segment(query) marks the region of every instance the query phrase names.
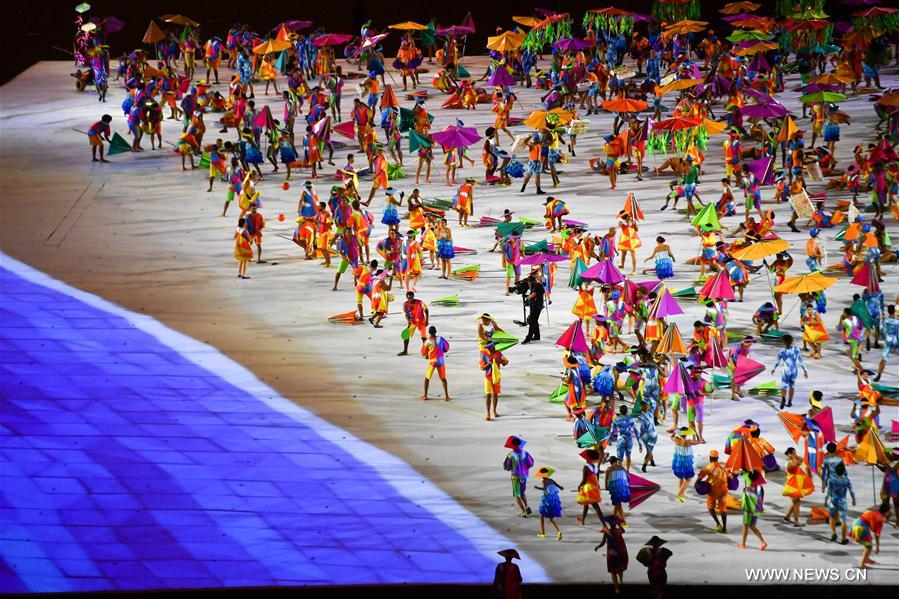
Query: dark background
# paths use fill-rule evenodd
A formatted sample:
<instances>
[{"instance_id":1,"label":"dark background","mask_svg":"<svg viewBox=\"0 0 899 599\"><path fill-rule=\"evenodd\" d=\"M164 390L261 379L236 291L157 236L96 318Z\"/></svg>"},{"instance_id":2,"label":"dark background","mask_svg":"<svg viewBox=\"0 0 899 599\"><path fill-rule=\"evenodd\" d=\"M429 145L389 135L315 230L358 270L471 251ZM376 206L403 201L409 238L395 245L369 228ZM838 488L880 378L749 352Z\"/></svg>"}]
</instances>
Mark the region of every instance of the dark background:
<instances>
[{"instance_id":1,"label":"dark background","mask_svg":"<svg viewBox=\"0 0 899 599\"><path fill-rule=\"evenodd\" d=\"M535 7L571 13L576 32L580 33L580 22L586 9L609 6L609 0L532 1L484 0L468 3L443 0L181 0L91 0L90 16L114 15L127 23L125 28L109 37L112 56L137 47L151 18L166 14L182 13L201 23L201 38L205 39L214 34L225 34L234 22L246 23L261 34L280 22L289 19L310 19L332 32L358 33L360 23L371 18L376 29L405 19L425 23L434 16L441 25L459 24L470 9L478 32L469 42L469 47L482 49L486 36L492 34L497 26L512 27L511 15L530 15ZM71 50L75 16L74 7L80 0L23 0L3 0L4 14L3 33L0 37L0 82L5 82L39 60L68 60L70 56L52 46ZM715 30L725 30L718 19L717 9L727 1L702 0L703 19L711 21ZM617 0L618 7L647 14L651 11L651 0ZM831 15L844 19L858 8L829 0L824 9ZM758 0L763 6L758 13L770 15L774 12L774 0ZM392 52L399 35L387 40L388 55ZM896 5L895 0L884 0L883 5Z\"/></svg>"}]
</instances>

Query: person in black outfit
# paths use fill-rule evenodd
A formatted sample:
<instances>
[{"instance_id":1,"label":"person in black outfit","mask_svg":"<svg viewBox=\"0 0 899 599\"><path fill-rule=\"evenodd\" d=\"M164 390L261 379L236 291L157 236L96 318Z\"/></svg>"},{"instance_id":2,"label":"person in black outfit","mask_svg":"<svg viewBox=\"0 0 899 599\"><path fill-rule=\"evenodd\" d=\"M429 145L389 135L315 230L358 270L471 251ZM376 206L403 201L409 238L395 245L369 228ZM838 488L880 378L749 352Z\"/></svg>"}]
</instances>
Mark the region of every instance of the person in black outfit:
<instances>
[{"instance_id":1,"label":"person in black outfit","mask_svg":"<svg viewBox=\"0 0 899 599\"><path fill-rule=\"evenodd\" d=\"M529 312L527 320L529 326L527 335L522 343L527 343L540 340L540 335L539 320L544 304L544 300L545 290L542 283L532 274L527 279L530 286L526 300L529 307Z\"/></svg>"}]
</instances>

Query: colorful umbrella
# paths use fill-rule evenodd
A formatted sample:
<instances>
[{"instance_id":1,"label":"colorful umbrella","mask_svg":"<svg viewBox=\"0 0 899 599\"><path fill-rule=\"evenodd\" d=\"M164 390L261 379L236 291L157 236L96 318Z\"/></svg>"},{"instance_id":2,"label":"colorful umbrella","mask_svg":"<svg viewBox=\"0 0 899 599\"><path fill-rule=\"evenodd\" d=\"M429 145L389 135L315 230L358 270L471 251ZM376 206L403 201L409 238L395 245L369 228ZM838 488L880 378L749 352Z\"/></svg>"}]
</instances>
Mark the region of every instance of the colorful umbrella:
<instances>
[{"instance_id":1,"label":"colorful umbrella","mask_svg":"<svg viewBox=\"0 0 899 599\"><path fill-rule=\"evenodd\" d=\"M320 47L343 44L351 40L353 36L348 34L324 34L315 38L312 43L313 46Z\"/></svg>"},{"instance_id":2,"label":"colorful umbrella","mask_svg":"<svg viewBox=\"0 0 899 599\"><path fill-rule=\"evenodd\" d=\"M468 147L478 142L481 138L476 129L469 127L464 127L457 125L449 125L442 130L431 134L432 139L437 143L445 147L454 148Z\"/></svg>"},{"instance_id":3,"label":"colorful umbrella","mask_svg":"<svg viewBox=\"0 0 899 599\"><path fill-rule=\"evenodd\" d=\"M557 51L570 52L575 52L589 48L596 44L594 42L568 37L556 41L553 46Z\"/></svg>"},{"instance_id":4,"label":"colorful umbrella","mask_svg":"<svg viewBox=\"0 0 899 599\"><path fill-rule=\"evenodd\" d=\"M569 257L556 254L544 253L539 253L528 256L519 260L518 264L527 265L542 265L548 263L560 262L569 260Z\"/></svg>"},{"instance_id":5,"label":"colorful umbrella","mask_svg":"<svg viewBox=\"0 0 899 599\"><path fill-rule=\"evenodd\" d=\"M548 127L547 121L557 119L559 125L563 126L569 124L573 118L573 114L566 110L559 108L555 108L550 111L538 110L532 112L522 123L533 129L541 130Z\"/></svg>"},{"instance_id":6,"label":"colorful umbrella","mask_svg":"<svg viewBox=\"0 0 899 599\"><path fill-rule=\"evenodd\" d=\"M776 49L779 47L776 43L768 41L760 41L762 42L753 43L739 49L734 53L738 56L746 56Z\"/></svg>"},{"instance_id":7,"label":"colorful umbrella","mask_svg":"<svg viewBox=\"0 0 899 599\"><path fill-rule=\"evenodd\" d=\"M774 141L783 142L787 142L793 138L799 130L792 118L790 116L786 116L781 124Z\"/></svg>"},{"instance_id":8,"label":"colorful umbrella","mask_svg":"<svg viewBox=\"0 0 899 599\"><path fill-rule=\"evenodd\" d=\"M676 131L696 127L702 124L702 121L695 118L673 118L653 123L652 130L661 131Z\"/></svg>"},{"instance_id":9,"label":"colorful umbrella","mask_svg":"<svg viewBox=\"0 0 899 599\"><path fill-rule=\"evenodd\" d=\"M734 15L742 13L750 13L760 8L761 4L745 1L735 2L726 4L718 11L721 13L727 15Z\"/></svg>"},{"instance_id":10,"label":"colorful umbrella","mask_svg":"<svg viewBox=\"0 0 899 599\"><path fill-rule=\"evenodd\" d=\"M645 501L654 494L660 490L660 485L636 475L632 473L628 473L629 485L631 491L631 495L628 508L632 510Z\"/></svg>"},{"instance_id":11,"label":"colorful umbrella","mask_svg":"<svg viewBox=\"0 0 899 599\"><path fill-rule=\"evenodd\" d=\"M251 124L255 127L263 127L268 130L273 130L276 128L272 114L269 106L265 105L259 112Z\"/></svg>"},{"instance_id":12,"label":"colorful umbrella","mask_svg":"<svg viewBox=\"0 0 899 599\"><path fill-rule=\"evenodd\" d=\"M621 271L616 267L611 259L606 259L585 270L581 273L580 277L585 280L597 280L608 285L615 285L622 282L625 278Z\"/></svg>"},{"instance_id":13,"label":"colorful umbrella","mask_svg":"<svg viewBox=\"0 0 899 599\"><path fill-rule=\"evenodd\" d=\"M513 16L512 18L513 22L520 24L527 27L533 27L540 23L539 19L529 16Z\"/></svg>"},{"instance_id":14,"label":"colorful umbrella","mask_svg":"<svg viewBox=\"0 0 899 599\"><path fill-rule=\"evenodd\" d=\"M515 80L506 67L501 65L498 65L491 74L487 82L487 86L500 87L507 87L515 84Z\"/></svg>"},{"instance_id":15,"label":"colorful umbrella","mask_svg":"<svg viewBox=\"0 0 899 599\"><path fill-rule=\"evenodd\" d=\"M151 20L145 33L142 39L143 43L148 44L153 44L162 41L166 38L166 34L155 22Z\"/></svg>"},{"instance_id":16,"label":"colorful umbrella","mask_svg":"<svg viewBox=\"0 0 899 599\"><path fill-rule=\"evenodd\" d=\"M633 113L640 112L648 109L648 103L643 101L630 98L620 98L603 101L602 108L610 112Z\"/></svg>"},{"instance_id":17,"label":"colorful umbrella","mask_svg":"<svg viewBox=\"0 0 899 599\"><path fill-rule=\"evenodd\" d=\"M90 10L91 9L91 5L87 3L80 3L75 7L75 11L80 14L82 14Z\"/></svg>"},{"instance_id":18,"label":"colorful umbrella","mask_svg":"<svg viewBox=\"0 0 899 599\"><path fill-rule=\"evenodd\" d=\"M708 279L701 289L698 295L700 301L708 298L716 300L735 300L735 295L730 280L730 276L726 270L721 270L715 274L712 278Z\"/></svg>"},{"instance_id":19,"label":"colorful umbrella","mask_svg":"<svg viewBox=\"0 0 899 599\"><path fill-rule=\"evenodd\" d=\"M692 225L706 231L720 231L721 229L720 221L717 214L716 205L713 203L708 203L690 220Z\"/></svg>"},{"instance_id":20,"label":"colorful umbrella","mask_svg":"<svg viewBox=\"0 0 899 599\"><path fill-rule=\"evenodd\" d=\"M776 239L760 241L735 251L731 254L735 259L748 261L764 259L769 256L775 255L790 248L790 243L780 238Z\"/></svg>"},{"instance_id":21,"label":"colorful umbrella","mask_svg":"<svg viewBox=\"0 0 899 599\"><path fill-rule=\"evenodd\" d=\"M475 33L474 29L465 26L453 25L453 26L437 29L436 34L440 36L449 37L470 35Z\"/></svg>"},{"instance_id":22,"label":"colorful umbrella","mask_svg":"<svg viewBox=\"0 0 899 599\"><path fill-rule=\"evenodd\" d=\"M763 186L767 185L771 185L775 183L774 166L773 158L766 156L747 163L748 168L755 176L759 184Z\"/></svg>"},{"instance_id":23,"label":"colorful umbrella","mask_svg":"<svg viewBox=\"0 0 899 599\"><path fill-rule=\"evenodd\" d=\"M722 369L728 366L729 362L720 345L716 337L712 337L709 342L703 357L703 361L709 366L713 368Z\"/></svg>"},{"instance_id":24,"label":"colorful umbrella","mask_svg":"<svg viewBox=\"0 0 899 599\"><path fill-rule=\"evenodd\" d=\"M280 26L285 28L291 31L298 31L306 29L312 26L314 22L310 20L290 20L283 22Z\"/></svg>"},{"instance_id":25,"label":"colorful umbrella","mask_svg":"<svg viewBox=\"0 0 899 599\"><path fill-rule=\"evenodd\" d=\"M634 221L641 221L645 220L645 216L638 202L634 193L630 192L627 197L622 210L630 216Z\"/></svg>"},{"instance_id":26,"label":"colorful umbrella","mask_svg":"<svg viewBox=\"0 0 899 599\"><path fill-rule=\"evenodd\" d=\"M683 361L678 361L668 378L662 390L667 393L671 393L681 395L695 395L697 391L691 375L688 371Z\"/></svg>"},{"instance_id":27,"label":"colorful umbrella","mask_svg":"<svg viewBox=\"0 0 899 599\"><path fill-rule=\"evenodd\" d=\"M109 155L114 155L127 152L132 152L133 150L132 144L130 143L117 133L114 132L110 144L108 152Z\"/></svg>"},{"instance_id":28,"label":"colorful umbrella","mask_svg":"<svg viewBox=\"0 0 899 599\"><path fill-rule=\"evenodd\" d=\"M761 103L747 106L740 109L741 116L748 118L774 118L786 116L789 110L777 103Z\"/></svg>"},{"instance_id":29,"label":"colorful umbrella","mask_svg":"<svg viewBox=\"0 0 899 599\"><path fill-rule=\"evenodd\" d=\"M671 294L669 290L665 287L662 293L658 293L655 301L650 309L649 317L655 319L659 319L677 315L684 314L684 311Z\"/></svg>"},{"instance_id":30,"label":"colorful umbrella","mask_svg":"<svg viewBox=\"0 0 899 599\"><path fill-rule=\"evenodd\" d=\"M840 85L844 85L852 82L852 78L835 73L826 73L826 74L813 78L811 81L815 83L829 84Z\"/></svg>"},{"instance_id":31,"label":"colorful umbrella","mask_svg":"<svg viewBox=\"0 0 899 599\"><path fill-rule=\"evenodd\" d=\"M682 355L687 353L687 349L676 323L670 323L667 327L660 341L655 353L665 355Z\"/></svg>"},{"instance_id":32,"label":"colorful umbrella","mask_svg":"<svg viewBox=\"0 0 899 599\"><path fill-rule=\"evenodd\" d=\"M332 131L342 136L353 140L355 139L354 124L351 120L347 120L332 126Z\"/></svg>"},{"instance_id":33,"label":"colorful umbrella","mask_svg":"<svg viewBox=\"0 0 899 599\"><path fill-rule=\"evenodd\" d=\"M427 25L423 25L419 23L411 21L407 21L399 23L388 25L388 29L403 30L413 30L420 31L428 29Z\"/></svg>"},{"instance_id":34,"label":"colorful umbrella","mask_svg":"<svg viewBox=\"0 0 899 599\"><path fill-rule=\"evenodd\" d=\"M495 343L494 348L497 351L505 351L519 343L518 339L510 334L503 331L495 331L490 338L491 342Z\"/></svg>"},{"instance_id":35,"label":"colorful umbrella","mask_svg":"<svg viewBox=\"0 0 899 599\"><path fill-rule=\"evenodd\" d=\"M854 456L857 461L883 466L887 466L891 463L883 442L880 437L875 427L871 427L864 435L856 449Z\"/></svg>"},{"instance_id":36,"label":"colorful umbrella","mask_svg":"<svg viewBox=\"0 0 899 599\"><path fill-rule=\"evenodd\" d=\"M663 95L670 91L676 91L688 89L704 82L702 79L679 79L660 87L656 87L655 90L656 95Z\"/></svg>"},{"instance_id":37,"label":"colorful umbrella","mask_svg":"<svg viewBox=\"0 0 899 599\"><path fill-rule=\"evenodd\" d=\"M816 271L796 277L786 279L781 283L773 288L775 292L787 294L794 294L811 293L823 290L830 287L837 282L837 278L828 277Z\"/></svg>"},{"instance_id":38,"label":"colorful umbrella","mask_svg":"<svg viewBox=\"0 0 899 599\"><path fill-rule=\"evenodd\" d=\"M584 335L580 320L575 320L555 343L555 345L566 348L568 350L586 354L590 351Z\"/></svg>"},{"instance_id":39,"label":"colorful umbrella","mask_svg":"<svg viewBox=\"0 0 899 599\"><path fill-rule=\"evenodd\" d=\"M399 106L399 102L393 89L391 85L389 84L385 86L385 90L380 100L381 109L395 107Z\"/></svg>"},{"instance_id":40,"label":"colorful umbrella","mask_svg":"<svg viewBox=\"0 0 899 599\"><path fill-rule=\"evenodd\" d=\"M753 41L767 41L771 39L771 34L762 31L752 30L737 30L726 38L727 40L732 42Z\"/></svg>"}]
</instances>

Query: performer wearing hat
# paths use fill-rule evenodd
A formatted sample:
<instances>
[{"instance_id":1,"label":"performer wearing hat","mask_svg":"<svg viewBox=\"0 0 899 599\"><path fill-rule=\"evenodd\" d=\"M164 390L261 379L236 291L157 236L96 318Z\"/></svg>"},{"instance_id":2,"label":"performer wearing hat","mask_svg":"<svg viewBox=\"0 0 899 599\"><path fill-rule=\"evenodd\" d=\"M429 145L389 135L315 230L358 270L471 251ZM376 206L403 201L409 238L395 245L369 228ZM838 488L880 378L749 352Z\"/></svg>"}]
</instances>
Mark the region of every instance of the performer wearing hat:
<instances>
[{"instance_id":1,"label":"performer wearing hat","mask_svg":"<svg viewBox=\"0 0 899 599\"><path fill-rule=\"evenodd\" d=\"M586 517L590 507L592 506L596 512L601 522L605 518L600 507L601 495L597 476L600 471L599 466L600 456L599 452L593 449L587 449L579 454L586 462L583 468L582 479L578 487L577 503L583 506L582 515L576 518L579 525L584 526Z\"/></svg>"},{"instance_id":2,"label":"performer wearing hat","mask_svg":"<svg viewBox=\"0 0 899 599\"><path fill-rule=\"evenodd\" d=\"M555 470L546 466L544 466L538 469L535 477L543 479L543 486L535 486L535 489L542 491L541 501L538 509L540 516L538 538L545 538L545 519L557 530L557 538L560 542L564 536L554 519L562 517L562 506L559 496L559 492L565 489L550 477L554 474Z\"/></svg>"},{"instance_id":3,"label":"performer wearing hat","mask_svg":"<svg viewBox=\"0 0 899 599\"><path fill-rule=\"evenodd\" d=\"M725 468L719 461L719 454L717 450L711 450L709 454L709 464L702 468L697 475L697 490L701 481L707 481L709 490L706 498L707 508L716 525L715 532L727 533L727 509L728 481L730 476Z\"/></svg>"},{"instance_id":4,"label":"performer wearing hat","mask_svg":"<svg viewBox=\"0 0 899 599\"><path fill-rule=\"evenodd\" d=\"M526 492L527 480L530 468L535 464L531 455L524 448L527 442L515 435L510 435L503 446L511 450L507 455L503 463L504 470L511 472L512 488L512 493L520 509L519 517L525 518L532 513L527 501Z\"/></svg>"}]
</instances>

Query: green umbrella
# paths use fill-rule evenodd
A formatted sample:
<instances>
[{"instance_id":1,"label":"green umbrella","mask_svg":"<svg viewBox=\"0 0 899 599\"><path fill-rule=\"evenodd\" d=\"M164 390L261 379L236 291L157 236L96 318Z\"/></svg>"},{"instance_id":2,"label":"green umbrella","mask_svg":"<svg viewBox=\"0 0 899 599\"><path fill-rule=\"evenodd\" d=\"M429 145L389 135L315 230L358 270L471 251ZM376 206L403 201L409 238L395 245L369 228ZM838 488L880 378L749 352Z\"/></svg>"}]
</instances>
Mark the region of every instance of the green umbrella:
<instances>
[{"instance_id":1,"label":"green umbrella","mask_svg":"<svg viewBox=\"0 0 899 599\"><path fill-rule=\"evenodd\" d=\"M496 225L496 231L505 237L511 234L521 235L525 228L525 224L518 222L511 222L507 223L503 222Z\"/></svg>"},{"instance_id":2,"label":"green umbrella","mask_svg":"<svg viewBox=\"0 0 899 599\"><path fill-rule=\"evenodd\" d=\"M114 133L109 146L108 154L111 155L133 151L132 145L130 143L117 133Z\"/></svg>"},{"instance_id":3,"label":"green umbrella","mask_svg":"<svg viewBox=\"0 0 899 599\"><path fill-rule=\"evenodd\" d=\"M75 11L80 14L84 13L90 10L91 9L91 5L87 3L80 3L75 7Z\"/></svg>"},{"instance_id":4,"label":"green umbrella","mask_svg":"<svg viewBox=\"0 0 899 599\"><path fill-rule=\"evenodd\" d=\"M412 152L417 151L421 147L427 148L431 147L433 142L429 136L424 136L411 129L409 131L409 151Z\"/></svg>"},{"instance_id":5,"label":"green umbrella","mask_svg":"<svg viewBox=\"0 0 899 599\"><path fill-rule=\"evenodd\" d=\"M756 30L737 30L725 39L729 41L734 42L770 40L771 38L770 34Z\"/></svg>"},{"instance_id":6,"label":"green umbrella","mask_svg":"<svg viewBox=\"0 0 899 599\"><path fill-rule=\"evenodd\" d=\"M495 331L490 338L495 344L494 349L501 352L506 350L518 344L519 340L515 337L503 331Z\"/></svg>"},{"instance_id":7,"label":"green umbrella","mask_svg":"<svg viewBox=\"0 0 899 599\"><path fill-rule=\"evenodd\" d=\"M800 102L805 103L832 102L839 102L844 100L848 97L844 94L836 92L829 92L825 91L823 92L816 92L804 95L800 97Z\"/></svg>"},{"instance_id":8,"label":"green umbrella","mask_svg":"<svg viewBox=\"0 0 899 599\"><path fill-rule=\"evenodd\" d=\"M450 295L433 301L432 304L437 305L451 307L457 307L460 305L460 301L458 295Z\"/></svg>"},{"instance_id":9,"label":"green umbrella","mask_svg":"<svg viewBox=\"0 0 899 599\"><path fill-rule=\"evenodd\" d=\"M548 251L548 243L546 239L531 245L525 246L524 250L525 254L530 254L546 252Z\"/></svg>"},{"instance_id":10,"label":"green umbrella","mask_svg":"<svg viewBox=\"0 0 899 599\"><path fill-rule=\"evenodd\" d=\"M708 231L708 230L721 231L721 226L717 214L716 205L712 203L709 203L695 215L691 221L693 225Z\"/></svg>"}]
</instances>

